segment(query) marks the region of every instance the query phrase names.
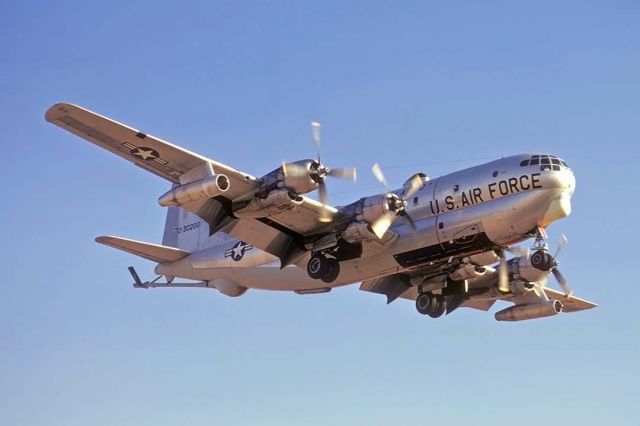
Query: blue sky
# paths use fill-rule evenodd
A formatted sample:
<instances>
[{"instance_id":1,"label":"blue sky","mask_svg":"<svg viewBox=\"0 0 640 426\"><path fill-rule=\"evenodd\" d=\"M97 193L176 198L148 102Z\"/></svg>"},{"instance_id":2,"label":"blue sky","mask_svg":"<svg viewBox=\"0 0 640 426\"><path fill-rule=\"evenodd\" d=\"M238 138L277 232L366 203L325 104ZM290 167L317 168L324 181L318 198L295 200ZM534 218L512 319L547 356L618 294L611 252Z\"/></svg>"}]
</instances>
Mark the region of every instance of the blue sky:
<instances>
[{"instance_id":1,"label":"blue sky","mask_svg":"<svg viewBox=\"0 0 640 426\"><path fill-rule=\"evenodd\" d=\"M0 144L3 154L0 261L0 423L9 425L426 424L562 423L588 425L637 423L640 316L636 296L639 192L638 175L640 120L640 5L633 1L499 2L68 2L0 2ZM383 297L359 292L354 285L316 296L251 291L236 300L206 290L134 290L125 267L132 265L149 278L153 264L93 243L95 235L112 234L159 243L165 215L156 200L167 188L166 182L43 121L44 110L60 100L75 103L259 176L285 161L313 155L308 121L323 122L323 157L329 165L359 166L360 178L356 185L331 181L330 200L338 205L380 189L367 170L377 161L396 185L417 170L434 176L497 157L520 152L551 152L567 160L578 176L572 215L549 228L552 242L566 232L570 244L562 254L562 269L579 295L601 304L596 310L517 324L495 322L492 315L464 309L437 321L419 316L410 302L401 301L385 306Z\"/></svg>"}]
</instances>

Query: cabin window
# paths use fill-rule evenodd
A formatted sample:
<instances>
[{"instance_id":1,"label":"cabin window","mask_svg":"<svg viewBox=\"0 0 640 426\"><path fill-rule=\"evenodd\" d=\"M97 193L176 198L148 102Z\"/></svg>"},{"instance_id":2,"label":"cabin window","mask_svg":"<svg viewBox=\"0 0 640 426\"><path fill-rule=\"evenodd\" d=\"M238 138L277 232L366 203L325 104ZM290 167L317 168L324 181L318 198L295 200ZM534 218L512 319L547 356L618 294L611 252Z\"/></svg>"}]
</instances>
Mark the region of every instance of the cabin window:
<instances>
[{"instance_id":1,"label":"cabin window","mask_svg":"<svg viewBox=\"0 0 640 426\"><path fill-rule=\"evenodd\" d=\"M521 167L528 166L529 164L529 160L523 160L520 164Z\"/></svg>"}]
</instances>

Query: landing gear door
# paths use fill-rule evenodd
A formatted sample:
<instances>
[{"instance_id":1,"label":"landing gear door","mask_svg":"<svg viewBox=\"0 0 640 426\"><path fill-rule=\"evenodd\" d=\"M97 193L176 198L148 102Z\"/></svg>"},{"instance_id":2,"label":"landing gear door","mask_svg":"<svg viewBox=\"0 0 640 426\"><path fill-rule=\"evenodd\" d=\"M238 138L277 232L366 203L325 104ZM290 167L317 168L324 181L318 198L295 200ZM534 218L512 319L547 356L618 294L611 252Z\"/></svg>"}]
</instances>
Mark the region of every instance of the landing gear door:
<instances>
[{"instance_id":1,"label":"landing gear door","mask_svg":"<svg viewBox=\"0 0 640 426\"><path fill-rule=\"evenodd\" d=\"M449 253L456 254L462 251L472 250L485 246L488 242L486 235L483 231L481 222L470 221L465 219L461 214L450 214L439 215L437 219L437 230L439 241L445 254Z\"/></svg>"}]
</instances>

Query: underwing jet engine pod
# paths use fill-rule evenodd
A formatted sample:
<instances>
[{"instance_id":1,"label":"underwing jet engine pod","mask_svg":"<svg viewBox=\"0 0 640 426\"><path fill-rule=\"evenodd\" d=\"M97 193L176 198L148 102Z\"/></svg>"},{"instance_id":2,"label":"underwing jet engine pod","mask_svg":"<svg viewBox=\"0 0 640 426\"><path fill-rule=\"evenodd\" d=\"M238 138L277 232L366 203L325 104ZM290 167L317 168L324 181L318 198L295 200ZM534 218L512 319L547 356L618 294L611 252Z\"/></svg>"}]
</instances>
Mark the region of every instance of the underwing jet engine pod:
<instances>
[{"instance_id":1,"label":"underwing jet engine pod","mask_svg":"<svg viewBox=\"0 0 640 426\"><path fill-rule=\"evenodd\" d=\"M161 196L158 200L159 204L164 207L177 206L188 204L192 202L200 201L221 195L230 189L230 180L225 174L218 174L202 178L186 184L176 186Z\"/></svg>"},{"instance_id":2,"label":"underwing jet engine pod","mask_svg":"<svg viewBox=\"0 0 640 426\"><path fill-rule=\"evenodd\" d=\"M549 302L524 305L517 305L500 311L495 314L495 319L498 321L518 321L545 317L557 315L558 313L562 312L563 306L559 300L550 300Z\"/></svg>"}]
</instances>

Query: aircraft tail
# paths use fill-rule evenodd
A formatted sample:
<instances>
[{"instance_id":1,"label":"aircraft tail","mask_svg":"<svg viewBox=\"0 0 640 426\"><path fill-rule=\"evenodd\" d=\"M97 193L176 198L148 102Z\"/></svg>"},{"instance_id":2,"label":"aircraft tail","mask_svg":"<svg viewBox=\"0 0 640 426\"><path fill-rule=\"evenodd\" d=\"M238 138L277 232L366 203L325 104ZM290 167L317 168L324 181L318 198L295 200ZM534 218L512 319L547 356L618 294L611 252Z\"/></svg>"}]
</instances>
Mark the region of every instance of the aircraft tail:
<instances>
[{"instance_id":1,"label":"aircraft tail","mask_svg":"<svg viewBox=\"0 0 640 426\"><path fill-rule=\"evenodd\" d=\"M212 244L209 234L209 227L206 222L196 215L180 207L168 207L167 212L164 231L162 245L172 247L191 252L194 252L206 248Z\"/></svg>"},{"instance_id":2,"label":"aircraft tail","mask_svg":"<svg viewBox=\"0 0 640 426\"><path fill-rule=\"evenodd\" d=\"M94 239L98 243L112 247L144 258L159 263L174 262L188 256L191 252L168 246L144 242L113 236L101 236Z\"/></svg>"}]
</instances>

